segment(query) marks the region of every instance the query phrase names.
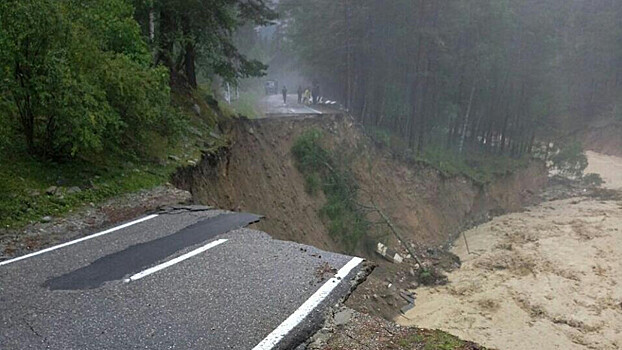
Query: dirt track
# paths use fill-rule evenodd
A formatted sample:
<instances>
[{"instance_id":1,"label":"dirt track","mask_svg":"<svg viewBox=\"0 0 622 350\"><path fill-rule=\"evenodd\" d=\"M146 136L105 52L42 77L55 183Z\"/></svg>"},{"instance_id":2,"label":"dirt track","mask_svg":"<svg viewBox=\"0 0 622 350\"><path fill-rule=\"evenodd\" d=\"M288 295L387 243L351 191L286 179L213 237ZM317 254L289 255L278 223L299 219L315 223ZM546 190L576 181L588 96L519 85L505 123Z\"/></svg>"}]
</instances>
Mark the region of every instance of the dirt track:
<instances>
[{"instance_id":1,"label":"dirt track","mask_svg":"<svg viewBox=\"0 0 622 350\"><path fill-rule=\"evenodd\" d=\"M419 289L415 308L407 316L396 319L399 323L428 328L439 328L462 338L500 349L622 349L622 237L622 201L602 201L583 197L543 203L524 212L502 216L466 232L471 254L467 253L464 241L461 236L453 250L463 260L463 266L449 275L450 284L440 287ZM605 162L596 154L602 176L609 181L608 186L620 188L622 184L614 182L615 174L607 174L622 165L622 159L609 159ZM594 167L594 155L589 155Z\"/></svg>"}]
</instances>

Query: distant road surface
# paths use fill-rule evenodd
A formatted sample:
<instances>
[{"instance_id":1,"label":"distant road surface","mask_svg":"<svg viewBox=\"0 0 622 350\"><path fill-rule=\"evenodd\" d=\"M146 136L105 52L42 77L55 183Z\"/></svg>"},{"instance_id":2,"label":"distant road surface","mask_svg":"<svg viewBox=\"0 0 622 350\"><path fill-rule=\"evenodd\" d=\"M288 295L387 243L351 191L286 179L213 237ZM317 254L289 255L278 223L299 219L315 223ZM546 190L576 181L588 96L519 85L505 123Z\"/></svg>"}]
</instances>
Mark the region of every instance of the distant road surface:
<instances>
[{"instance_id":1,"label":"distant road surface","mask_svg":"<svg viewBox=\"0 0 622 350\"><path fill-rule=\"evenodd\" d=\"M297 94L292 94L287 96L287 103L283 102L282 94L270 95L265 97L261 102L261 107L266 117L273 117L303 115L317 115L341 113L336 105L322 105L324 104L313 105L297 104Z\"/></svg>"},{"instance_id":2,"label":"distant road surface","mask_svg":"<svg viewBox=\"0 0 622 350\"><path fill-rule=\"evenodd\" d=\"M352 278L361 270L361 259L323 251L299 244L274 240L265 233L244 227L260 219L257 215L203 209L178 209L150 215L111 229L22 257L0 262L0 349L60 349L64 350L115 349L287 349L308 337L320 324L322 312L349 292Z\"/></svg>"}]
</instances>

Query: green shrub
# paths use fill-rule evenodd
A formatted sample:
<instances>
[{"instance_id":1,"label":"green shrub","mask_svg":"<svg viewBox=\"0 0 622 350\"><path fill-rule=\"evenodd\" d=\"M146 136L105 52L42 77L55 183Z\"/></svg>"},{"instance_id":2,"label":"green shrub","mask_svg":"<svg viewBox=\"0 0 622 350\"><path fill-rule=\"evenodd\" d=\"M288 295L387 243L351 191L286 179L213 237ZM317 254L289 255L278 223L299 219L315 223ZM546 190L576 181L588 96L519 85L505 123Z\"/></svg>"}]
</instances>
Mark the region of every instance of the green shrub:
<instances>
[{"instance_id":1,"label":"green shrub","mask_svg":"<svg viewBox=\"0 0 622 350\"><path fill-rule=\"evenodd\" d=\"M318 173L312 173L305 176L305 190L308 194L313 195L317 194L317 192L321 189L322 181Z\"/></svg>"},{"instance_id":2,"label":"green shrub","mask_svg":"<svg viewBox=\"0 0 622 350\"><path fill-rule=\"evenodd\" d=\"M583 184L590 186L594 186L598 187L602 185L604 182L602 178L599 174L595 173L591 173L584 175L581 180Z\"/></svg>"},{"instance_id":3,"label":"green shrub","mask_svg":"<svg viewBox=\"0 0 622 350\"><path fill-rule=\"evenodd\" d=\"M583 172L588 165L588 161L582 147L581 143L575 141L561 146L557 153L552 156L551 159L554 168L555 168L563 175L571 176L579 178L582 176Z\"/></svg>"},{"instance_id":4,"label":"green shrub","mask_svg":"<svg viewBox=\"0 0 622 350\"><path fill-rule=\"evenodd\" d=\"M347 251L352 252L356 249L368 230L369 224L364 214L360 211L356 202L358 186L353 175L349 170L348 162L337 162L332 154L322 147L321 143L322 133L315 128L304 133L295 141L292 152L296 160L296 166L305 176L305 187L308 193L313 194L318 188L322 189L326 196L326 203L320 210L320 215L329 221L328 229L330 235L341 242Z\"/></svg>"},{"instance_id":5,"label":"green shrub","mask_svg":"<svg viewBox=\"0 0 622 350\"><path fill-rule=\"evenodd\" d=\"M170 92L168 86L168 72L164 69L150 66L151 57L148 49L141 37L139 27L132 17L133 8L126 0L6 0L0 3L0 67L2 71L0 82L0 95L3 102L14 105L6 117L24 139L11 134L12 142L25 142L30 152L48 158L60 158L100 152L107 148L115 148L130 151L140 150L141 145L149 131L167 133L177 130L178 118L170 109Z\"/></svg>"}]
</instances>

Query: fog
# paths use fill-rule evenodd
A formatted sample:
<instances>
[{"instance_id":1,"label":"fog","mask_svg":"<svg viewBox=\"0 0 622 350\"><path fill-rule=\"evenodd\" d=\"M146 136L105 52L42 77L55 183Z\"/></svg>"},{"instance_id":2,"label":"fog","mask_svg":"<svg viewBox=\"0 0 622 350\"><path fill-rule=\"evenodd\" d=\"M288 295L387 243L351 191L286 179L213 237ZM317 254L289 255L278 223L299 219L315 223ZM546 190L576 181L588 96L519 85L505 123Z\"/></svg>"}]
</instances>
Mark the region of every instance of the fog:
<instances>
[{"instance_id":1,"label":"fog","mask_svg":"<svg viewBox=\"0 0 622 350\"><path fill-rule=\"evenodd\" d=\"M281 15L276 25L270 28L273 55L267 77L282 80L291 89L301 81L317 80L322 86L322 93L340 101L361 123L397 134L419 153L430 147L443 147L462 152L465 148L519 157L533 152L537 142L558 141L562 136L595 120L605 118L619 118L622 113L616 102L622 99L622 2L607 0L588 1L534 0L503 1L341 0L284 0L274 4Z\"/></svg>"}]
</instances>

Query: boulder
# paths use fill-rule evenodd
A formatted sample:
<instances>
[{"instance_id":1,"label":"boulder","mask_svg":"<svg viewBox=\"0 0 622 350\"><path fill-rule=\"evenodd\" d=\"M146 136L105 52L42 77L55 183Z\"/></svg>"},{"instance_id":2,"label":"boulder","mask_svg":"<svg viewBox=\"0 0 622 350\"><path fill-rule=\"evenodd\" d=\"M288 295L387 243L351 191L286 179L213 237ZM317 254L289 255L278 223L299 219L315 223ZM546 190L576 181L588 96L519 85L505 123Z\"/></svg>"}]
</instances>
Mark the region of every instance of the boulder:
<instances>
[{"instance_id":1,"label":"boulder","mask_svg":"<svg viewBox=\"0 0 622 350\"><path fill-rule=\"evenodd\" d=\"M57 192L58 188L57 186L51 186L47 188L45 192L46 192L47 195L53 195Z\"/></svg>"}]
</instances>

